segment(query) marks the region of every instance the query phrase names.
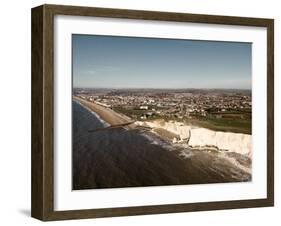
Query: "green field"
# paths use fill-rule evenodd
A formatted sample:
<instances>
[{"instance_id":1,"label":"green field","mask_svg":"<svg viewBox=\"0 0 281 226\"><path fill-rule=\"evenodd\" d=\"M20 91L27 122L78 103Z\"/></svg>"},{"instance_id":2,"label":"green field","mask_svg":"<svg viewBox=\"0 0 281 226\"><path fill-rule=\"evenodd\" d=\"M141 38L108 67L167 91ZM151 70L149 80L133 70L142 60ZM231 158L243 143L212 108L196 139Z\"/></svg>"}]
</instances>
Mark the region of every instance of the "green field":
<instances>
[{"instance_id":1,"label":"green field","mask_svg":"<svg viewBox=\"0 0 281 226\"><path fill-rule=\"evenodd\" d=\"M218 119L200 118L196 119L187 119L185 122L188 124L200 127L202 127L217 131L229 132L242 133L247 134L251 134L252 126L251 127L252 124L250 119L226 119L222 118Z\"/></svg>"},{"instance_id":2,"label":"green field","mask_svg":"<svg viewBox=\"0 0 281 226\"><path fill-rule=\"evenodd\" d=\"M129 109L121 107L113 107L113 110L119 113L121 113L131 118L139 120L142 115L144 112L143 110L137 109Z\"/></svg>"},{"instance_id":3,"label":"green field","mask_svg":"<svg viewBox=\"0 0 281 226\"><path fill-rule=\"evenodd\" d=\"M235 114L237 116L241 115L241 112L236 113L232 112L234 113L228 113L229 117L230 116L234 118L218 118L200 117L200 116L192 118L193 119L187 118L179 119L175 117L166 117L155 115L149 118L148 120L152 120L161 119L167 121L171 120L184 122L186 124L193 125L199 127L210 129L216 131L231 132L238 133L251 134L252 126L250 115L249 113L244 113L245 115L250 117L245 117L245 119L239 118L240 117L235 118ZM133 119L137 120L141 120L140 118L144 112L143 110L135 109L129 109L121 107L114 107L113 110L120 113L124 114Z\"/></svg>"}]
</instances>

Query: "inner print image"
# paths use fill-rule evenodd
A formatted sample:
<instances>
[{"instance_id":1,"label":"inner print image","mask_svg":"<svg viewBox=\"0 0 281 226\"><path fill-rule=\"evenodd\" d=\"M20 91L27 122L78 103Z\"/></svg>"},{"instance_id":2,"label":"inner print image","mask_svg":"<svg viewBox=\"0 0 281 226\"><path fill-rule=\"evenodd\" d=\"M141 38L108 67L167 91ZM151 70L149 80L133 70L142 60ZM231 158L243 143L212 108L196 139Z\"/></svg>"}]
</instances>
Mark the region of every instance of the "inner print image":
<instances>
[{"instance_id":1,"label":"inner print image","mask_svg":"<svg viewBox=\"0 0 281 226\"><path fill-rule=\"evenodd\" d=\"M178 185L237 182L251 182L252 156L252 134L251 49L251 43L170 39L89 35L76 35L72 36L72 78L73 82L72 103L72 186L73 190L111 188Z\"/></svg>"}]
</instances>

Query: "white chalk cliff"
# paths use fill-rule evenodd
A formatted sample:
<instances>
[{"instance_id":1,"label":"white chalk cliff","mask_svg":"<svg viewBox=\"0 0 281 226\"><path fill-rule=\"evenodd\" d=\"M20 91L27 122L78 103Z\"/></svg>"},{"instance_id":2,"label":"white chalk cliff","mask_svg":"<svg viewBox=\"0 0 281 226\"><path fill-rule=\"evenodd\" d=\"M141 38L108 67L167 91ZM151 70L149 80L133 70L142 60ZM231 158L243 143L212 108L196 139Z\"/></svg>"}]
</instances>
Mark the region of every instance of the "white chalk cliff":
<instances>
[{"instance_id":1,"label":"white chalk cliff","mask_svg":"<svg viewBox=\"0 0 281 226\"><path fill-rule=\"evenodd\" d=\"M252 136L247 134L236 133L226 132L218 132L203 128L198 128L194 129L191 129L191 133L190 138L188 143L191 147L195 147L214 146L221 150L226 150L230 152L234 152L246 155L250 157L251 157L252 143Z\"/></svg>"},{"instance_id":2,"label":"white chalk cliff","mask_svg":"<svg viewBox=\"0 0 281 226\"><path fill-rule=\"evenodd\" d=\"M228 132L219 132L208 129L195 127L194 126L184 125L183 123L170 121L171 122L166 122L157 120L150 122L136 122L136 125L147 126L153 129L156 128L161 128L173 133L179 136L181 140L187 140L189 146L196 148L202 148L210 146L214 146L221 150L223 150L231 152L235 152L241 154L246 155L250 157L252 156L252 136L247 134L236 133Z\"/></svg>"},{"instance_id":3,"label":"white chalk cliff","mask_svg":"<svg viewBox=\"0 0 281 226\"><path fill-rule=\"evenodd\" d=\"M156 120L157 121L150 122L146 122L146 125L152 128L161 128L173 133L179 136L181 140L183 140L188 139L190 135L190 131L192 127L179 122L173 122L171 121L167 122Z\"/></svg>"}]
</instances>

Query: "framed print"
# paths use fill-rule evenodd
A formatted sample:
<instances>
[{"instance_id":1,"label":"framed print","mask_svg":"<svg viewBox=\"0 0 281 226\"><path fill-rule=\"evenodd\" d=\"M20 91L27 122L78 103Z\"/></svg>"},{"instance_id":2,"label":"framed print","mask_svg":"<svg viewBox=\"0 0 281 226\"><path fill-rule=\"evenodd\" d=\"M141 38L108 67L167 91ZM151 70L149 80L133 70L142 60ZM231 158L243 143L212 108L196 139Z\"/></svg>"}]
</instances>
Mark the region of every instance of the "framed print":
<instances>
[{"instance_id":1,"label":"framed print","mask_svg":"<svg viewBox=\"0 0 281 226\"><path fill-rule=\"evenodd\" d=\"M236 17L100 8L51 5L43 5L32 9L32 216L43 221L194 211L257 207L274 206L274 21L270 19Z\"/></svg>"}]
</instances>

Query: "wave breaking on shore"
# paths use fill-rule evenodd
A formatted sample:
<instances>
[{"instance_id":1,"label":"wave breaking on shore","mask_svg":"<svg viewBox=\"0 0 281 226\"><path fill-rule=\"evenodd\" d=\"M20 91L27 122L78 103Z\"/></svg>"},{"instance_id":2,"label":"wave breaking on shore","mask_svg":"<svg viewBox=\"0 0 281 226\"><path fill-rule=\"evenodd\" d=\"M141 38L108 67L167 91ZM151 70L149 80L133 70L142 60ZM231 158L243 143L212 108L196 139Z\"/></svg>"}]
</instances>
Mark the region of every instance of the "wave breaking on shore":
<instances>
[{"instance_id":1,"label":"wave breaking on shore","mask_svg":"<svg viewBox=\"0 0 281 226\"><path fill-rule=\"evenodd\" d=\"M76 103L79 104L79 105L87 110L97 118L104 126L105 127L111 126L110 125L110 124L103 120L97 113L93 111L89 108L86 106L82 104L78 101L76 100L72 100Z\"/></svg>"}]
</instances>

